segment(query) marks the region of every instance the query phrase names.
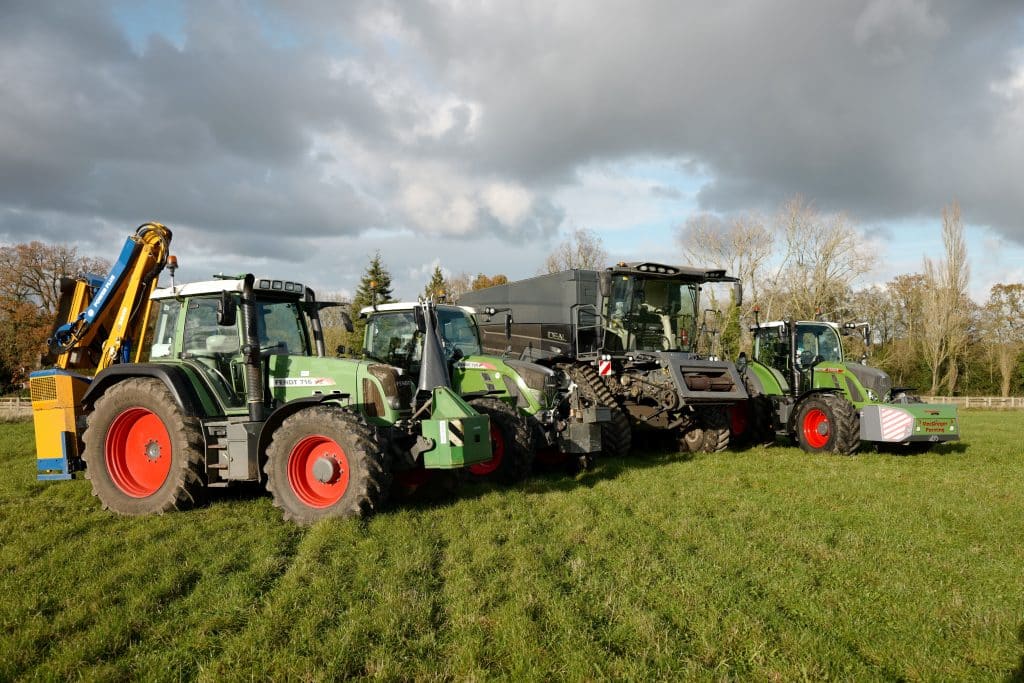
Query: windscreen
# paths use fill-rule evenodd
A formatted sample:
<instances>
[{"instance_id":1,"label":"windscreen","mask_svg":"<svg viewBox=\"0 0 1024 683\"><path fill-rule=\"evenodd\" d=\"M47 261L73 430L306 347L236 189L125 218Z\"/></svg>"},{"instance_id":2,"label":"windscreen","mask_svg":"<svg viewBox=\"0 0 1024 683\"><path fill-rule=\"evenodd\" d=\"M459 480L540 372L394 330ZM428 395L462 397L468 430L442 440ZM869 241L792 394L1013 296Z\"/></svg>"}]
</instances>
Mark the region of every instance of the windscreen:
<instances>
[{"instance_id":1,"label":"windscreen","mask_svg":"<svg viewBox=\"0 0 1024 683\"><path fill-rule=\"evenodd\" d=\"M418 331L413 310L374 313L367 322L363 353L368 358L411 371L419 366L422 354L423 335ZM472 318L462 310L436 309L442 340L447 358L451 358L458 348L462 356L478 355L482 353L476 326Z\"/></svg>"},{"instance_id":2,"label":"windscreen","mask_svg":"<svg viewBox=\"0 0 1024 683\"><path fill-rule=\"evenodd\" d=\"M606 348L610 350L678 351L691 352L696 341L699 286L695 283L663 278L644 279L631 275L613 277L607 312Z\"/></svg>"},{"instance_id":3,"label":"windscreen","mask_svg":"<svg viewBox=\"0 0 1024 683\"><path fill-rule=\"evenodd\" d=\"M797 360L803 368L823 362L839 362L843 360L840 338L837 332L832 326L822 323L798 323L797 328Z\"/></svg>"}]
</instances>

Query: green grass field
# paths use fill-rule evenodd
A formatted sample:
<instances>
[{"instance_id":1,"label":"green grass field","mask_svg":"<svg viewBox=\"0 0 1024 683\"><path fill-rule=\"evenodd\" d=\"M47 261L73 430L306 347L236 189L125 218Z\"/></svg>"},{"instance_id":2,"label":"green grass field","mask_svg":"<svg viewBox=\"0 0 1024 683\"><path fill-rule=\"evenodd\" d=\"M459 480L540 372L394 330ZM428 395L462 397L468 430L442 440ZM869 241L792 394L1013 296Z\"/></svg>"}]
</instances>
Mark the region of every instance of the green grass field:
<instances>
[{"instance_id":1,"label":"green grass field","mask_svg":"<svg viewBox=\"0 0 1024 683\"><path fill-rule=\"evenodd\" d=\"M454 500L400 504L368 521L328 521L304 530L284 523L265 495L222 495L200 510L148 518L120 518L101 511L87 481L37 483L31 424L0 424L0 679L336 679L344 676L401 679L841 679L1021 679L1024 653L1024 414L969 412L963 415L964 442L924 456L810 456L782 446L715 455L644 454L605 462L577 478L543 475L511 490L467 485Z\"/></svg>"}]
</instances>

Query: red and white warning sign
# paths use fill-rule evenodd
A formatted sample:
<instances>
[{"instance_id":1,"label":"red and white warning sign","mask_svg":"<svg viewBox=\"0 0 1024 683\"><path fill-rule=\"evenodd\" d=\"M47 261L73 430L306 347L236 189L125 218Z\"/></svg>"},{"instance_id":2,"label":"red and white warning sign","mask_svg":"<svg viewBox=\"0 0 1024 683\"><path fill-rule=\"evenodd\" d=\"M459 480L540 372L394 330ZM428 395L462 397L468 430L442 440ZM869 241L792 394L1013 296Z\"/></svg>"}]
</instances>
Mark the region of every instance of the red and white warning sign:
<instances>
[{"instance_id":1,"label":"red and white warning sign","mask_svg":"<svg viewBox=\"0 0 1024 683\"><path fill-rule=\"evenodd\" d=\"M612 374L612 364L610 360L600 360L598 363L598 370L600 376L606 376Z\"/></svg>"}]
</instances>

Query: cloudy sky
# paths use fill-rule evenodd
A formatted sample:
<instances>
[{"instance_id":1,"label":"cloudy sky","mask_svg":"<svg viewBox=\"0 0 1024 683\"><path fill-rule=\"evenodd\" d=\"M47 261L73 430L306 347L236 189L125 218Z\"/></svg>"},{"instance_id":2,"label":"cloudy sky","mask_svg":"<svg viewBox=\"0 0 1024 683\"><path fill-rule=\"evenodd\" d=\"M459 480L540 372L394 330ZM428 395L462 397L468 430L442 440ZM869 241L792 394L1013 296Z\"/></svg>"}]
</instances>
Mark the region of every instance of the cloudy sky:
<instances>
[{"instance_id":1,"label":"cloudy sky","mask_svg":"<svg viewBox=\"0 0 1024 683\"><path fill-rule=\"evenodd\" d=\"M1024 6L1019 2L912 0L714 2L554 0L405 2L314 0L115 2L49 2L2 0L0 4L0 241L74 241L83 253L112 257L126 234L146 219L170 225L184 279L203 279L213 272L254 272L304 280L324 291L352 291L371 254L379 249L401 295L415 296L433 268L524 277L535 274L547 253L575 227L595 230L613 258L680 260L677 229L696 212L770 211L797 193L822 211L844 211L864 228L880 258L865 284L920 269L923 256L940 254L940 208L956 198L968 225L973 295L982 300L993 282L1024 281Z\"/></svg>"}]
</instances>

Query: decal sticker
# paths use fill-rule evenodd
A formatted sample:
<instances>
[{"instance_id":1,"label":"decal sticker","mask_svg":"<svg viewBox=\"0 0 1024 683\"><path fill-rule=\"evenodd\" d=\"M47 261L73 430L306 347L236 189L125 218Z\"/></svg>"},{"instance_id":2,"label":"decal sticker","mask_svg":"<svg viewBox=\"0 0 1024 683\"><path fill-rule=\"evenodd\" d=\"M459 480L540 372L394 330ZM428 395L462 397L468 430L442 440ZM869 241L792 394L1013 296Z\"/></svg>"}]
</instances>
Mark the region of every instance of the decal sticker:
<instances>
[{"instance_id":1,"label":"decal sticker","mask_svg":"<svg viewBox=\"0 0 1024 683\"><path fill-rule=\"evenodd\" d=\"M460 361L455 364L456 367L464 369L489 370L495 370L496 368L493 364L479 361Z\"/></svg>"},{"instance_id":2,"label":"decal sticker","mask_svg":"<svg viewBox=\"0 0 1024 683\"><path fill-rule=\"evenodd\" d=\"M336 383L333 378L327 377L277 377L273 378L273 387L309 387L334 386Z\"/></svg>"},{"instance_id":3,"label":"decal sticker","mask_svg":"<svg viewBox=\"0 0 1024 683\"><path fill-rule=\"evenodd\" d=\"M600 376L607 376L612 374L612 364L610 360L600 360L598 364L598 372Z\"/></svg>"},{"instance_id":4,"label":"decal sticker","mask_svg":"<svg viewBox=\"0 0 1024 683\"><path fill-rule=\"evenodd\" d=\"M909 437L911 434L914 418L910 413L900 409L881 407L879 413L881 424L881 436L884 441L901 441Z\"/></svg>"}]
</instances>

